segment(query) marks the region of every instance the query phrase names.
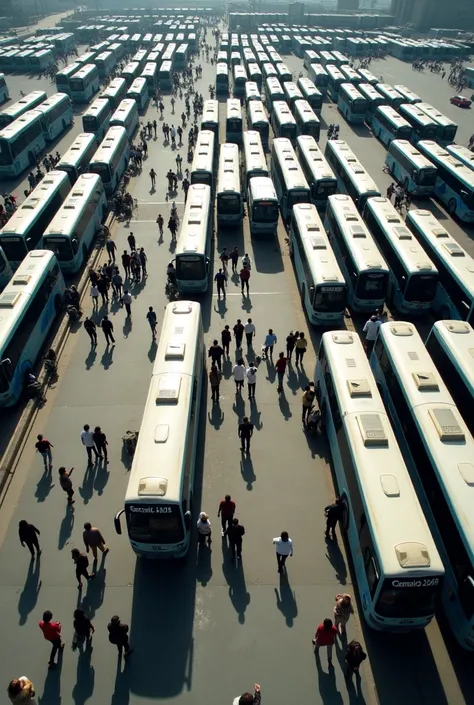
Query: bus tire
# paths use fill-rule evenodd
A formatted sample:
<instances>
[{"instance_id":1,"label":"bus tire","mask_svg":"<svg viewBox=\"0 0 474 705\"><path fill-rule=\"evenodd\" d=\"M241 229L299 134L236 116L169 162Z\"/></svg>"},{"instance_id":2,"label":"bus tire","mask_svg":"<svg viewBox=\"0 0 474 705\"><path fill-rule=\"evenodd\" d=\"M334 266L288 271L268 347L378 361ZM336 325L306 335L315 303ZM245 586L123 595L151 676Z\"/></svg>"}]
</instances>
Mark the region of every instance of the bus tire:
<instances>
[{"instance_id":1,"label":"bus tire","mask_svg":"<svg viewBox=\"0 0 474 705\"><path fill-rule=\"evenodd\" d=\"M340 496L341 502L344 506L344 510L343 515L340 521L340 529L345 533L347 533L349 526L350 509L349 502L347 496L344 491Z\"/></svg>"},{"instance_id":2,"label":"bus tire","mask_svg":"<svg viewBox=\"0 0 474 705\"><path fill-rule=\"evenodd\" d=\"M448 205L448 212L452 217L456 215L456 200L453 198L449 200Z\"/></svg>"}]
</instances>

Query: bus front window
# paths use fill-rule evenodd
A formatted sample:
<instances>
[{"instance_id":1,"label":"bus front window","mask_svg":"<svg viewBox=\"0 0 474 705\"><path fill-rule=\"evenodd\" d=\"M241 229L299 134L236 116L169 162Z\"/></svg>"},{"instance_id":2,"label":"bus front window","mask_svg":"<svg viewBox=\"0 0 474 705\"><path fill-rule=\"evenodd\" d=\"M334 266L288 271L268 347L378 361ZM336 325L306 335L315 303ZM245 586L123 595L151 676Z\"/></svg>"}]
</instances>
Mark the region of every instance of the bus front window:
<instances>
[{"instance_id":1,"label":"bus front window","mask_svg":"<svg viewBox=\"0 0 474 705\"><path fill-rule=\"evenodd\" d=\"M438 280L437 276L419 274L415 274L410 277L404 296L407 301L416 302L432 302L435 298Z\"/></svg>"},{"instance_id":2,"label":"bus front window","mask_svg":"<svg viewBox=\"0 0 474 705\"><path fill-rule=\"evenodd\" d=\"M380 589L375 609L380 616L390 618L416 618L432 616L435 612L436 598L441 586L442 578L438 577L414 577L416 578L385 579Z\"/></svg>"},{"instance_id":3,"label":"bus front window","mask_svg":"<svg viewBox=\"0 0 474 705\"><path fill-rule=\"evenodd\" d=\"M69 239L65 238L48 238L44 240L44 248L49 250L53 252L56 256L59 262L67 262L73 259L74 255L71 248L71 243Z\"/></svg>"},{"instance_id":4,"label":"bus front window","mask_svg":"<svg viewBox=\"0 0 474 705\"><path fill-rule=\"evenodd\" d=\"M183 524L179 507L175 505L170 506L158 505L129 505L127 508L127 522L129 535L131 542L143 543L166 544L173 544L183 542L185 537Z\"/></svg>"},{"instance_id":5,"label":"bus front window","mask_svg":"<svg viewBox=\"0 0 474 705\"><path fill-rule=\"evenodd\" d=\"M388 273L365 273L359 277L357 286L356 295L358 298L365 299L379 299L384 297L387 291L388 283Z\"/></svg>"},{"instance_id":6,"label":"bus front window","mask_svg":"<svg viewBox=\"0 0 474 705\"><path fill-rule=\"evenodd\" d=\"M218 213L225 215L238 215L240 212L240 196L236 192L231 194L218 194Z\"/></svg>"},{"instance_id":7,"label":"bus front window","mask_svg":"<svg viewBox=\"0 0 474 705\"><path fill-rule=\"evenodd\" d=\"M7 260L17 262L22 261L27 254L27 250L25 242L22 238L18 237L13 238L5 238L0 241L0 244L6 256Z\"/></svg>"},{"instance_id":8,"label":"bus front window","mask_svg":"<svg viewBox=\"0 0 474 705\"><path fill-rule=\"evenodd\" d=\"M291 190L288 195L288 208L293 208L294 205L300 203L306 203L310 200L307 191Z\"/></svg>"},{"instance_id":9,"label":"bus front window","mask_svg":"<svg viewBox=\"0 0 474 705\"><path fill-rule=\"evenodd\" d=\"M435 184L437 176L437 170L435 169L426 168L417 173L417 178L416 182L420 185L426 186L430 186Z\"/></svg>"},{"instance_id":10,"label":"bus front window","mask_svg":"<svg viewBox=\"0 0 474 705\"><path fill-rule=\"evenodd\" d=\"M397 129L397 139L408 140L408 142L411 138L412 134L412 128L408 126L404 126Z\"/></svg>"},{"instance_id":11,"label":"bus front window","mask_svg":"<svg viewBox=\"0 0 474 705\"><path fill-rule=\"evenodd\" d=\"M206 269L204 257L193 255L184 255L182 256L178 256L176 260L176 276L178 280L187 281L200 281L206 278Z\"/></svg>"},{"instance_id":12,"label":"bus front window","mask_svg":"<svg viewBox=\"0 0 474 705\"><path fill-rule=\"evenodd\" d=\"M263 202L257 205L253 205L253 222L269 223L273 223L278 221L278 214L279 212L277 203L263 203Z\"/></svg>"},{"instance_id":13,"label":"bus front window","mask_svg":"<svg viewBox=\"0 0 474 705\"><path fill-rule=\"evenodd\" d=\"M93 165L93 169L94 173L98 174L101 178L104 183L110 183L112 180L109 167L105 164L97 164L97 163Z\"/></svg>"},{"instance_id":14,"label":"bus front window","mask_svg":"<svg viewBox=\"0 0 474 705\"><path fill-rule=\"evenodd\" d=\"M345 309L346 305L346 288L342 286L328 286L324 285L317 288L315 292L314 299L313 308L318 311L331 312L339 312Z\"/></svg>"}]
</instances>

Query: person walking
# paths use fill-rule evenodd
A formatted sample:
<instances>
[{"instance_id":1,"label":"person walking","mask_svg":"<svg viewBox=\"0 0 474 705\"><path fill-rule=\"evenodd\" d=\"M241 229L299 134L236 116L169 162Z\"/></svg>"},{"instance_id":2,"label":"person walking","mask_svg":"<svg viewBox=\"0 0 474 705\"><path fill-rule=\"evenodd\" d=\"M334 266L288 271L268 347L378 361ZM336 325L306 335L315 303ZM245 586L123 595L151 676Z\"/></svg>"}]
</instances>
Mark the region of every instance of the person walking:
<instances>
[{"instance_id":1,"label":"person walking","mask_svg":"<svg viewBox=\"0 0 474 705\"><path fill-rule=\"evenodd\" d=\"M157 134L157 123L156 119L154 119L152 124L154 133L154 137L156 140Z\"/></svg>"},{"instance_id":2,"label":"person walking","mask_svg":"<svg viewBox=\"0 0 474 705\"><path fill-rule=\"evenodd\" d=\"M105 306L109 303L108 290L109 286L108 281L103 275L98 279L96 287L102 298L102 305Z\"/></svg>"},{"instance_id":3,"label":"person walking","mask_svg":"<svg viewBox=\"0 0 474 705\"><path fill-rule=\"evenodd\" d=\"M257 368L253 362L251 362L246 370L246 374L248 391L248 396L249 400L255 399L255 392L256 382Z\"/></svg>"},{"instance_id":4,"label":"person walking","mask_svg":"<svg viewBox=\"0 0 474 705\"><path fill-rule=\"evenodd\" d=\"M250 271L252 262L250 257L249 257L248 253L245 253L242 259L242 266Z\"/></svg>"},{"instance_id":5,"label":"person walking","mask_svg":"<svg viewBox=\"0 0 474 705\"><path fill-rule=\"evenodd\" d=\"M277 391L279 394L283 392L283 385L284 377L288 361L284 354L284 352L280 352L277 360L275 364L275 369L277 373L278 382Z\"/></svg>"},{"instance_id":6,"label":"person walking","mask_svg":"<svg viewBox=\"0 0 474 705\"><path fill-rule=\"evenodd\" d=\"M209 348L208 353L208 357L211 358L213 364L217 365L220 372L222 368L222 358L224 354L223 348L219 345L217 340L214 340L212 345Z\"/></svg>"},{"instance_id":7,"label":"person walking","mask_svg":"<svg viewBox=\"0 0 474 705\"><path fill-rule=\"evenodd\" d=\"M295 345L296 365L302 364L304 355L307 349L307 340L306 340L303 332L299 332Z\"/></svg>"},{"instance_id":8,"label":"person walking","mask_svg":"<svg viewBox=\"0 0 474 705\"><path fill-rule=\"evenodd\" d=\"M35 689L33 684L27 677L23 676L22 677L13 679L9 684L7 689L8 697L13 705L26 705L29 703L33 705L35 704Z\"/></svg>"},{"instance_id":9,"label":"person walking","mask_svg":"<svg viewBox=\"0 0 474 705\"><path fill-rule=\"evenodd\" d=\"M158 225L159 229L160 237L164 237L163 236L164 218L163 217L160 212L160 214L158 214L156 221Z\"/></svg>"},{"instance_id":10,"label":"person walking","mask_svg":"<svg viewBox=\"0 0 474 705\"><path fill-rule=\"evenodd\" d=\"M63 466L58 469L59 477L59 482L62 489L66 492L67 496L67 501L69 505L73 504L75 502L74 498L73 500L74 492L73 486L70 477L74 469L73 466L68 472L64 466Z\"/></svg>"},{"instance_id":11,"label":"person walking","mask_svg":"<svg viewBox=\"0 0 474 705\"><path fill-rule=\"evenodd\" d=\"M286 338L286 354L288 361L291 361L292 354L296 344L298 337L298 332L290 331L289 335Z\"/></svg>"},{"instance_id":12,"label":"person walking","mask_svg":"<svg viewBox=\"0 0 474 705\"><path fill-rule=\"evenodd\" d=\"M218 300L220 300L222 294L224 301L226 297L225 287L226 283L226 276L221 267L213 278L216 283Z\"/></svg>"},{"instance_id":13,"label":"person walking","mask_svg":"<svg viewBox=\"0 0 474 705\"><path fill-rule=\"evenodd\" d=\"M133 232L130 232L128 236L127 235L127 240L131 251L137 250L136 249L136 240Z\"/></svg>"},{"instance_id":14,"label":"person walking","mask_svg":"<svg viewBox=\"0 0 474 705\"><path fill-rule=\"evenodd\" d=\"M246 370L244 364L244 359L239 359L236 365L233 366L232 373L235 382L236 388L236 394L241 393L243 388L246 374Z\"/></svg>"},{"instance_id":15,"label":"person walking","mask_svg":"<svg viewBox=\"0 0 474 705\"><path fill-rule=\"evenodd\" d=\"M358 676L361 663L367 658L367 654L363 650L362 645L356 640L352 640L348 645L344 659L346 664L345 677L350 678L354 673Z\"/></svg>"},{"instance_id":16,"label":"person walking","mask_svg":"<svg viewBox=\"0 0 474 705\"><path fill-rule=\"evenodd\" d=\"M223 271L226 271L227 269L229 259L229 255L225 246L219 257L220 260L222 265Z\"/></svg>"},{"instance_id":17,"label":"person walking","mask_svg":"<svg viewBox=\"0 0 474 705\"><path fill-rule=\"evenodd\" d=\"M108 454L107 450L108 442L105 434L102 430L100 426L95 426L93 434L93 438L95 446L98 452L98 458L100 459L105 458L106 465L108 462Z\"/></svg>"},{"instance_id":18,"label":"person walking","mask_svg":"<svg viewBox=\"0 0 474 705\"><path fill-rule=\"evenodd\" d=\"M346 626L351 616L354 612L351 595L346 593L341 594L337 594L335 598L334 615L334 622L338 633L345 634L346 630Z\"/></svg>"},{"instance_id":19,"label":"person walking","mask_svg":"<svg viewBox=\"0 0 474 705\"><path fill-rule=\"evenodd\" d=\"M89 618L87 617L82 609L76 609L73 614L74 619L73 622L74 633L72 645L73 650L79 648L81 654L84 643L86 643L86 648L90 650L91 648L92 636L95 631L95 629Z\"/></svg>"},{"instance_id":20,"label":"person walking","mask_svg":"<svg viewBox=\"0 0 474 705\"><path fill-rule=\"evenodd\" d=\"M233 328L234 337L235 337L236 347L237 351L242 349L242 342L244 331L244 327L242 323L241 324L241 319L237 319L237 321Z\"/></svg>"},{"instance_id":21,"label":"person walking","mask_svg":"<svg viewBox=\"0 0 474 705\"><path fill-rule=\"evenodd\" d=\"M199 545L205 545L206 539L209 547L212 542L212 537L211 523L208 516L206 512L201 512L198 519L197 524Z\"/></svg>"},{"instance_id":22,"label":"person walking","mask_svg":"<svg viewBox=\"0 0 474 705\"><path fill-rule=\"evenodd\" d=\"M269 329L268 333L265 338L264 345L264 357L268 360L268 353L271 360L273 361L273 350L274 346L277 341L277 336L273 333L273 329Z\"/></svg>"},{"instance_id":23,"label":"person walking","mask_svg":"<svg viewBox=\"0 0 474 705\"><path fill-rule=\"evenodd\" d=\"M123 282L122 276L121 276L117 267L114 271L111 279L113 294L121 300L122 300Z\"/></svg>"},{"instance_id":24,"label":"person walking","mask_svg":"<svg viewBox=\"0 0 474 705\"><path fill-rule=\"evenodd\" d=\"M241 284L241 288L242 296L244 296L244 288L245 286L247 296L249 296L249 285L250 273L250 269L243 267L240 271L239 276Z\"/></svg>"},{"instance_id":25,"label":"person walking","mask_svg":"<svg viewBox=\"0 0 474 705\"><path fill-rule=\"evenodd\" d=\"M176 146L176 139L175 141L176 135L176 130L173 124L172 125L170 131L172 146Z\"/></svg>"},{"instance_id":26,"label":"person walking","mask_svg":"<svg viewBox=\"0 0 474 705\"><path fill-rule=\"evenodd\" d=\"M122 261L122 264L124 268L125 275L125 279L126 279L131 276L130 275L130 268L131 258L129 254L125 249L121 257Z\"/></svg>"},{"instance_id":27,"label":"person walking","mask_svg":"<svg viewBox=\"0 0 474 705\"><path fill-rule=\"evenodd\" d=\"M20 520L19 525L19 537L22 547L27 546L31 555L31 561L35 560L35 554L38 558L42 553L38 539L40 532L34 525L29 523L25 520Z\"/></svg>"},{"instance_id":28,"label":"person walking","mask_svg":"<svg viewBox=\"0 0 474 705\"><path fill-rule=\"evenodd\" d=\"M35 445L36 451L40 454L43 459L45 471L49 470L51 473L52 467L52 452L51 450L54 446L41 434L37 434L37 441Z\"/></svg>"},{"instance_id":29,"label":"person walking","mask_svg":"<svg viewBox=\"0 0 474 705\"><path fill-rule=\"evenodd\" d=\"M288 556L293 557L293 543L287 532L283 531L280 536L273 539L273 543L276 548L276 555L278 568L278 572L281 573L285 567L286 559L287 561Z\"/></svg>"},{"instance_id":30,"label":"person walking","mask_svg":"<svg viewBox=\"0 0 474 705\"><path fill-rule=\"evenodd\" d=\"M127 313L127 317L131 317L131 309L132 297L128 290L124 290L124 294L122 300L125 307Z\"/></svg>"},{"instance_id":31,"label":"person walking","mask_svg":"<svg viewBox=\"0 0 474 705\"><path fill-rule=\"evenodd\" d=\"M120 659L123 655L126 660L133 651L129 643L129 626L121 621L119 615L114 615L109 623L107 627L109 634L109 642L117 646Z\"/></svg>"},{"instance_id":32,"label":"person walking","mask_svg":"<svg viewBox=\"0 0 474 705\"><path fill-rule=\"evenodd\" d=\"M111 342L115 346L115 340L113 336L113 323L109 320L107 315L105 315L102 320L101 325L106 341L107 346L109 346Z\"/></svg>"},{"instance_id":33,"label":"person walking","mask_svg":"<svg viewBox=\"0 0 474 705\"><path fill-rule=\"evenodd\" d=\"M113 262L115 265L116 258L115 254L117 250L117 246L114 240L110 239L108 239L106 243L106 248L109 258L109 262Z\"/></svg>"},{"instance_id":34,"label":"person walking","mask_svg":"<svg viewBox=\"0 0 474 705\"><path fill-rule=\"evenodd\" d=\"M87 316L84 321L84 328L88 334L90 338L92 347L97 345L97 327L94 321Z\"/></svg>"},{"instance_id":35,"label":"person walking","mask_svg":"<svg viewBox=\"0 0 474 705\"><path fill-rule=\"evenodd\" d=\"M153 168L152 168L149 173L149 174L151 181L151 186L154 191L156 184L156 173Z\"/></svg>"},{"instance_id":36,"label":"person walking","mask_svg":"<svg viewBox=\"0 0 474 705\"><path fill-rule=\"evenodd\" d=\"M139 250L138 255L143 277L147 277L147 256L143 247L142 246Z\"/></svg>"},{"instance_id":37,"label":"person walking","mask_svg":"<svg viewBox=\"0 0 474 705\"><path fill-rule=\"evenodd\" d=\"M232 500L231 495L226 495L220 502L218 510L217 516L221 518L221 534L223 538L227 527L230 526L235 513L236 507L236 503Z\"/></svg>"},{"instance_id":38,"label":"person walking","mask_svg":"<svg viewBox=\"0 0 474 705\"><path fill-rule=\"evenodd\" d=\"M365 332L365 339L364 344L366 351L368 357L369 357L375 344L376 339L378 334L381 323L377 315L372 315L366 322L363 328L363 332Z\"/></svg>"},{"instance_id":39,"label":"person walking","mask_svg":"<svg viewBox=\"0 0 474 705\"><path fill-rule=\"evenodd\" d=\"M52 644L52 647L48 664L49 668L55 668L56 666L55 658L57 653L62 651L64 647L64 644L61 639L61 623L59 622L52 621L53 615L51 611L47 610L43 614L43 618L39 623L39 627L43 634L44 638Z\"/></svg>"},{"instance_id":40,"label":"person walking","mask_svg":"<svg viewBox=\"0 0 474 705\"><path fill-rule=\"evenodd\" d=\"M92 453L94 453L96 459L100 456L96 448L94 440L93 435L88 424L85 424L81 433L81 443L85 446L89 465L92 465Z\"/></svg>"},{"instance_id":41,"label":"person walking","mask_svg":"<svg viewBox=\"0 0 474 705\"><path fill-rule=\"evenodd\" d=\"M332 619L326 618L317 628L312 642L314 646L314 652L317 656L319 652L319 648L326 646L327 650L328 665L332 667L332 653L337 633L337 629L333 624Z\"/></svg>"},{"instance_id":42,"label":"person walking","mask_svg":"<svg viewBox=\"0 0 474 705\"><path fill-rule=\"evenodd\" d=\"M259 684L254 684L254 693L245 692L241 696L237 696L233 701L233 705L260 705L261 701L261 689ZM211 57L211 63L213 61Z\"/></svg>"},{"instance_id":43,"label":"person walking","mask_svg":"<svg viewBox=\"0 0 474 705\"><path fill-rule=\"evenodd\" d=\"M243 537L245 534L245 527L239 523L239 518L233 517L231 522L225 531L225 535L229 541L229 546L231 550L231 556L234 561L237 557L238 562L242 557L242 549Z\"/></svg>"},{"instance_id":44,"label":"person walking","mask_svg":"<svg viewBox=\"0 0 474 705\"><path fill-rule=\"evenodd\" d=\"M232 269L232 272L235 273L237 272L238 261L239 257L238 248L234 247L232 251L230 253L230 257Z\"/></svg>"},{"instance_id":45,"label":"person walking","mask_svg":"<svg viewBox=\"0 0 474 705\"><path fill-rule=\"evenodd\" d=\"M302 422L304 426L307 422L312 409L315 397L315 393L313 388L311 384L306 386L304 392L302 396Z\"/></svg>"},{"instance_id":46,"label":"person walking","mask_svg":"<svg viewBox=\"0 0 474 705\"><path fill-rule=\"evenodd\" d=\"M218 403L219 401L220 384L222 379L222 373L215 363L212 363L211 368L209 374L209 379L211 390L211 397L213 403Z\"/></svg>"},{"instance_id":47,"label":"person walking","mask_svg":"<svg viewBox=\"0 0 474 705\"><path fill-rule=\"evenodd\" d=\"M83 585L81 578L84 577L88 583L92 579L97 575L94 573L89 574L87 569L89 565L89 560L87 556L79 551L79 549L75 548L70 551L71 553L72 559L75 565L75 573L78 583L78 589L82 589Z\"/></svg>"},{"instance_id":48,"label":"person walking","mask_svg":"<svg viewBox=\"0 0 474 705\"><path fill-rule=\"evenodd\" d=\"M245 331L247 345L248 347L252 347L253 338L255 337L256 331L255 325L253 323L251 318L250 317L244 327L244 333Z\"/></svg>"},{"instance_id":49,"label":"person walking","mask_svg":"<svg viewBox=\"0 0 474 705\"><path fill-rule=\"evenodd\" d=\"M152 336L155 340L156 336L157 320L157 316L155 311L154 311L152 306L149 306L149 309L146 315L146 318L150 326L152 334Z\"/></svg>"},{"instance_id":50,"label":"person walking","mask_svg":"<svg viewBox=\"0 0 474 705\"><path fill-rule=\"evenodd\" d=\"M253 434L254 429L254 425L250 422L248 417L246 415L241 422L238 427L238 436L241 441L241 451L250 454L250 440Z\"/></svg>"},{"instance_id":51,"label":"person walking","mask_svg":"<svg viewBox=\"0 0 474 705\"><path fill-rule=\"evenodd\" d=\"M88 554L91 549L95 563L98 557L97 550L98 549L106 556L110 549L106 546L105 541L101 532L98 528L94 527L88 522L84 523L83 540Z\"/></svg>"},{"instance_id":52,"label":"person walking","mask_svg":"<svg viewBox=\"0 0 474 705\"><path fill-rule=\"evenodd\" d=\"M229 327L229 325L225 325L225 326L221 333L221 343L225 354L229 357L230 353L230 344L232 336Z\"/></svg>"},{"instance_id":53,"label":"person walking","mask_svg":"<svg viewBox=\"0 0 474 705\"><path fill-rule=\"evenodd\" d=\"M97 283L92 283L90 289L90 295L92 299L93 310L97 310L98 308L99 292L98 285Z\"/></svg>"},{"instance_id":54,"label":"person walking","mask_svg":"<svg viewBox=\"0 0 474 705\"><path fill-rule=\"evenodd\" d=\"M325 507L326 526L325 535L326 538L330 538L330 533L332 533L332 538L336 539L335 531L338 521L342 521L344 517L345 507L341 497L336 497L334 504L329 505Z\"/></svg>"}]
</instances>

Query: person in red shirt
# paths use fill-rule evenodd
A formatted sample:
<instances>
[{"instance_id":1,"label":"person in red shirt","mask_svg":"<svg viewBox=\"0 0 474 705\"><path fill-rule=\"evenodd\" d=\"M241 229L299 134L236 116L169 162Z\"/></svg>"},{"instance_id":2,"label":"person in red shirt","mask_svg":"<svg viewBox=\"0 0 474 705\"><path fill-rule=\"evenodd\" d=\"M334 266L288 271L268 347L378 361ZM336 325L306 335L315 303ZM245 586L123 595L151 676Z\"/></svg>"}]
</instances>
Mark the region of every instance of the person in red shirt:
<instances>
[{"instance_id":1,"label":"person in red shirt","mask_svg":"<svg viewBox=\"0 0 474 705\"><path fill-rule=\"evenodd\" d=\"M36 450L39 452L43 459L44 463L44 468L46 472L49 469L50 472L52 469L52 454L51 450L53 446L48 440L44 438L42 434L37 435L37 442L35 445Z\"/></svg>"},{"instance_id":2,"label":"person in red shirt","mask_svg":"<svg viewBox=\"0 0 474 705\"><path fill-rule=\"evenodd\" d=\"M279 357L275 364L275 368L277 373L278 381L278 385L277 389L278 393L283 393L283 382L284 376L286 369L287 363L287 359L284 354L284 352L280 352Z\"/></svg>"},{"instance_id":3,"label":"person in red shirt","mask_svg":"<svg viewBox=\"0 0 474 705\"><path fill-rule=\"evenodd\" d=\"M328 665L332 667L332 653L337 633L337 629L333 624L331 619L327 618L317 627L315 637L312 641L314 645L314 651L317 656L321 646L327 646Z\"/></svg>"},{"instance_id":4,"label":"person in red shirt","mask_svg":"<svg viewBox=\"0 0 474 705\"><path fill-rule=\"evenodd\" d=\"M58 651L60 652L65 647L61 640L61 623L52 621L52 612L48 610L43 613L43 620L39 622L39 628L42 630L45 640L51 642L52 648L48 664L50 668L56 667L55 657Z\"/></svg>"},{"instance_id":5,"label":"person in red shirt","mask_svg":"<svg viewBox=\"0 0 474 705\"><path fill-rule=\"evenodd\" d=\"M244 266L241 270L239 275L241 283L241 287L242 295L244 295L244 287L246 287L246 292L248 297L249 293L249 288L250 270L245 267Z\"/></svg>"},{"instance_id":6,"label":"person in red shirt","mask_svg":"<svg viewBox=\"0 0 474 705\"><path fill-rule=\"evenodd\" d=\"M222 531L221 532L222 537L226 536L225 535L226 528L231 525L233 517L235 513L236 507L236 503L232 500L230 495L226 495L224 499L220 502L217 516L221 518Z\"/></svg>"}]
</instances>

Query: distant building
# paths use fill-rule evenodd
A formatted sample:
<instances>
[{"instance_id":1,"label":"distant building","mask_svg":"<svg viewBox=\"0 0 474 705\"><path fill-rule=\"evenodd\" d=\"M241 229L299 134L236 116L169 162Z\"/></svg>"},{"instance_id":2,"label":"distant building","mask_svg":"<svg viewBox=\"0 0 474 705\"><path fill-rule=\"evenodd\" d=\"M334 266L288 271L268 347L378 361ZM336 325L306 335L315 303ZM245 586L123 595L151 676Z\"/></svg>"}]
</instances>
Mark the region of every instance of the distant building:
<instances>
[{"instance_id":1,"label":"distant building","mask_svg":"<svg viewBox=\"0 0 474 705\"><path fill-rule=\"evenodd\" d=\"M474 0L392 0L391 14L394 15L396 24L401 25L412 24L417 30L426 31L433 27L462 27L466 30L474 30Z\"/></svg>"},{"instance_id":2,"label":"distant building","mask_svg":"<svg viewBox=\"0 0 474 705\"><path fill-rule=\"evenodd\" d=\"M340 10L358 10L359 8L359 0L338 0L337 5L337 9Z\"/></svg>"}]
</instances>

